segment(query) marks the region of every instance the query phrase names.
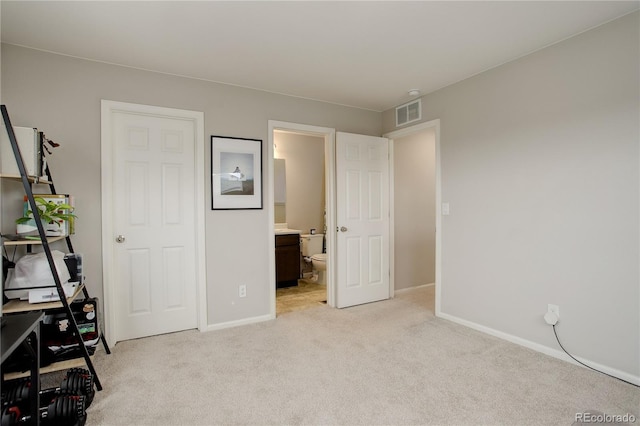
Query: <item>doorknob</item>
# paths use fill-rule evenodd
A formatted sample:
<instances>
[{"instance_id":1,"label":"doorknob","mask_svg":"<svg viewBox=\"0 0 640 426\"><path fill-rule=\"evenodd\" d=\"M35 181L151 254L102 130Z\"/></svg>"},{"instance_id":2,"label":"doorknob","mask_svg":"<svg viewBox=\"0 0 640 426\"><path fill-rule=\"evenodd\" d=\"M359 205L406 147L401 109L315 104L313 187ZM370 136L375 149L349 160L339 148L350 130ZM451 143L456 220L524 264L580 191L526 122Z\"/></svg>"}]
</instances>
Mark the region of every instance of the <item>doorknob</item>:
<instances>
[{"instance_id":1,"label":"doorknob","mask_svg":"<svg viewBox=\"0 0 640 426\"><path fill-rule=\"evenodd\" d=\"M125 241L125 237L122 235L118 235L115 240L119 243L123 243Z\"/></svg>"},{"instance_id":2,"label":"doorknob","mask_svg":"<svg viewBox=\"0 0 640 426\"><path fill-rule=\"evenodd\" d=\"M347 230L347 228L343 226L340 228L341 233L342 232L346 232Z\"/></svg>"}]
</instances>

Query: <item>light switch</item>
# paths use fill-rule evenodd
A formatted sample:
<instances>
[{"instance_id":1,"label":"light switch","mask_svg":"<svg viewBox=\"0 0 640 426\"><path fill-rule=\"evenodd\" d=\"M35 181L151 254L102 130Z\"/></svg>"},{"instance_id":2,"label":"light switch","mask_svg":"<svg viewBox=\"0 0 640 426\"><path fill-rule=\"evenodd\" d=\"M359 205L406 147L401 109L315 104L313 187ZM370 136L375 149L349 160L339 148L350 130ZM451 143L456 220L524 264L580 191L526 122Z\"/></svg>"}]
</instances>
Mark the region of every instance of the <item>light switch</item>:
<instances>
[{"instance_id":1,"label":"light switch","mask_svg":"<svg viewBox=\"0 0 640 426\"><path fill-rule=\"evenodd\" d=\"M442 215L448 215L450 214L450 210L449 203L442 203Z\"/></svg>"}]
</instances>

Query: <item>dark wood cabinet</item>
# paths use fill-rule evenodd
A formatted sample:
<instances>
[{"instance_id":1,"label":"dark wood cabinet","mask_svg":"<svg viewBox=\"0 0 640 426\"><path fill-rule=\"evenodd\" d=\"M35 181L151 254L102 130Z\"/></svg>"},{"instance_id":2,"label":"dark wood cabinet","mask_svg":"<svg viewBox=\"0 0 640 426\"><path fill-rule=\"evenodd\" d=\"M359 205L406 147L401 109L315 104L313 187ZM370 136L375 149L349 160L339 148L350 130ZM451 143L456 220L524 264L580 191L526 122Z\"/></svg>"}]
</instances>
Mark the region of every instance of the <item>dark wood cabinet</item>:
<instances>
[{"instance_id":1,"label":"dark wood cabinet","mask_svg":"<svg viewBox=\"0 0 640 426\"><path fill-rule=\"evenodd\" d=\"M276 280L276 287L280 288L284 287L297 286L300 275L300 238L299 234L275 235Z\"/></svg>"}]
</instances>

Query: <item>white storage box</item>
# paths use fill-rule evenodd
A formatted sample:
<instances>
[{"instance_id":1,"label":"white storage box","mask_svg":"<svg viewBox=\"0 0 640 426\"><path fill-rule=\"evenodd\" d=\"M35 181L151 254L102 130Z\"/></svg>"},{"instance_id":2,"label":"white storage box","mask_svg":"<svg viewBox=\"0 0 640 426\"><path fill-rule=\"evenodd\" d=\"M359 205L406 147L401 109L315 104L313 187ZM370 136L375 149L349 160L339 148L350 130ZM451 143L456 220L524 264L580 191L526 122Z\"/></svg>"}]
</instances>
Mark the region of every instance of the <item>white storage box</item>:
<instances>
[{"instance_id":1,"label":"white storage box","mask_svg":"<svg viewBox=\"0 0 640 426\"><path fill-rule=\"evenodd\" d=\"M13 128L19 148L25 164L27 175L37 177L43 177L45 167L43 153L42 142L37 129L25 127L18 127L14 126ZM10 142L6 127L3 124L0 129L0 174L11 176L20 176L18 166Z\"/></svg>"},{"instance_id":2,"label":"white storage box","mask_svg":"<svg viewBox=\"0 0 640 426\"><path fill-rule=\"evenodd\" d=\"M60 300L56 287L48 287L50 288L35 289L29 290L28 295L29 303L42 303L56 301ZM76 290L79 285L79 282L69 282L62 284L63 289L66 297L71 297Z\"/></svg>"}]
</instances>

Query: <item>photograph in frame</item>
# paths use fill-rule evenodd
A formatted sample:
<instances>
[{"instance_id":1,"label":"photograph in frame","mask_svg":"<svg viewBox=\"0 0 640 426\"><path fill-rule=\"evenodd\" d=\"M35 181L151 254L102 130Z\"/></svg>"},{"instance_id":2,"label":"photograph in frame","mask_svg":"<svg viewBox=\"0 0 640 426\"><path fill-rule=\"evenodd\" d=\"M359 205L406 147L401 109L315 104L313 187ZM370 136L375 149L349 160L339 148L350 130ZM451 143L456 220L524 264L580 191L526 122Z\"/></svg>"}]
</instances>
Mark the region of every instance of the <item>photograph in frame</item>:
<instances>
[{"instance_id":1,"label":"photograph in frame","mask_svg":"<svg viewBox=\"0 0 640 426\"><path fill-rule=\"evenodd\" d=\"M233 209L262 209L262 140L219 136L211 136L211 178L212 210Z\"/></svg>"}]
</instances>

